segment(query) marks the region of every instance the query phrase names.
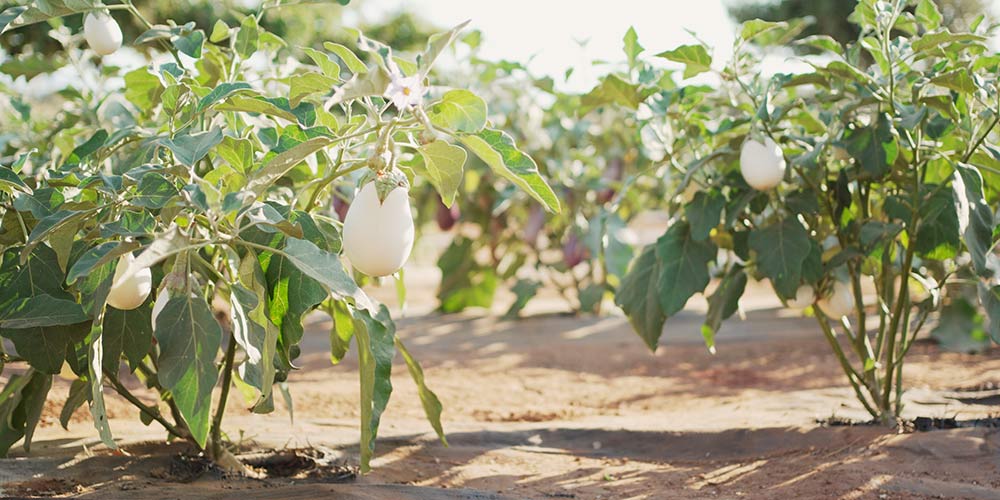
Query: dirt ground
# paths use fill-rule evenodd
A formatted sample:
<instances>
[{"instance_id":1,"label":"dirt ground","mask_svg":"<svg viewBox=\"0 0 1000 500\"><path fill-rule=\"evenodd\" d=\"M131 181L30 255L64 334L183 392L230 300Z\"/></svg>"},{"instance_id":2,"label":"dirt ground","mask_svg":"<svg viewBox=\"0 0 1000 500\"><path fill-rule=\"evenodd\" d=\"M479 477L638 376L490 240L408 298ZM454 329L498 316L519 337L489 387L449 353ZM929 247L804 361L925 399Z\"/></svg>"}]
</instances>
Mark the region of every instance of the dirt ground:
<instances>
[{"instance_id":1,"label":"dirt ground","mask_svg":"<svg viewBox=\"0 0 1000 500\"><path fill-rule=\"evenodd\" d=\"M273 479L262 481L221 477L210 473L185 483L169 473L184 445L165 445L160 428L141 426L132 407L113 394L108 394L112 428L125 453L111 453L99 444L85 408L78 411L68 433L57 424L61 402L51 402L29 456L18 445L9 459L0 461L0 495L108 498L226 498L469 499L546 498L607 499L728 498L1000 498L1000 433L998 429L968 428L899 434L877 426L820 426L817 418L865 419L813 319L789 317L766 299L744 301L746 320L734 319L724 325L715 356L708 353L699 335L700 303L671 320L657 353L648 352L621 316L576 318L554 313L559 307L543 300L528 320L506 321L485 313L451 316L429 315L432 294L410 294L427 300L411 305L411 315L399 321L399 333L425 368L427 379L445 405L444 424L450 446L440 444L424 419L415 388L399 358L393 374L394 393L382 425L372 473L342 484L323 479ZM358 428L356 361L352 356L334 368L328 361L328 324L318 317L308 324L300 370L290 377L295 419L283 406L271 415L250 415L237 397L228 409L226 431L232 440L256 448L317 447L356 464ZM943 353L927 342L914 347L907 368L906 416L979 418L1000 410L1000 350L977 356ZM68 391L68 381L58 380L54 393Z\"/></svg>"}]
</instances>

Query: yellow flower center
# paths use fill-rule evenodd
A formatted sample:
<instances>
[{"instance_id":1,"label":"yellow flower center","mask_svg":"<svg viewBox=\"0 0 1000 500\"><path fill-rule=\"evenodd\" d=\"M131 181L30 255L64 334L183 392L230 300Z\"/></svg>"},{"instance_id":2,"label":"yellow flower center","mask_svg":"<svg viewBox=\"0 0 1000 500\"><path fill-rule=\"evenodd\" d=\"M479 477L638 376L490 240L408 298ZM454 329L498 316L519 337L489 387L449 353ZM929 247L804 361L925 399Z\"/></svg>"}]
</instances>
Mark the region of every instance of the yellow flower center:
<instances>
[{"instance_id":1,"label":"yellow flower center","mask_svg":"<svg viewBox=\"0 0 1000 500\"><path fill-rule=\"evenodd\" d=\"M411 89L408 87L403 87L402 90L403 95L408 96L411 94Z\"/></svg>"}]
</instances>

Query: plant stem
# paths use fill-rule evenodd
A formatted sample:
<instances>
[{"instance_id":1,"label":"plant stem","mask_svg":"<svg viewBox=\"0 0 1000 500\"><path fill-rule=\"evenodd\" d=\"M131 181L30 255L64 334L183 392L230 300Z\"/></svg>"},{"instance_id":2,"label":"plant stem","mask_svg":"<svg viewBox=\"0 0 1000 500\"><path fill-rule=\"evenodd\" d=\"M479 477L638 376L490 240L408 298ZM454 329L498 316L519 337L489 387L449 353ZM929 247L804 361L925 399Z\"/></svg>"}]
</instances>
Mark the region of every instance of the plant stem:
<instances>
[{"instance_id":1,"label":"plant stem","mask_svg":"<svg viewBox=\"0 0 1000 500\"><path fill-rule=\"evenodd\" d=\"M173 425L162 416L159 411L143 403L126 388L121 383L116 376L105 370L104 374L105 378L109 381L116 392L140 410L144 414L161 424L170 434L180 439L191 441L192 439L189 433Z\"/></svg>"},{"instance_id":2,"label":"plant stem","mask_svg":"<svg viewBox=\"0 0 1000 500\"><path fill-rule=\"evenodd\" d=\"M230 333L227 349L223 366L223 381L219 400L214 417L210 433L211 437L212 458L221 456L223 451L221 439L221 425L232 383L232 373L235 356L236 346L235 337Z\"/></svg>"},{"instance_id":3,"label":"plant stem","mask_svg":"<svg viewBox=\"0 0 1000 500\"><path fill-rule=\"evenodd\" d=\"M136 367L146 378L152 382L152 386L161 394L161 397L168 406L175 424L180 428L187 430L187 425L183 417L172 396L164 397L165 391L158 381L157 375L155 371L143 362L140 362Z\"/></svg>"},{"instance_id":4,"label":"plant stem","mask_svg":"<svg viewBox=\"0 0 1000 500\"><path fill-rule=\"evenodd\" d=\"M880 418L879 412L874 409L869 403L856 379L861 378L850 364L846 357L831 328L826 317L821 312L817 312L816 317L819 324L832 348L851 384L856 394L857 399L861 402L865 409L875 418Z\"/></svg>"}]
</instances>

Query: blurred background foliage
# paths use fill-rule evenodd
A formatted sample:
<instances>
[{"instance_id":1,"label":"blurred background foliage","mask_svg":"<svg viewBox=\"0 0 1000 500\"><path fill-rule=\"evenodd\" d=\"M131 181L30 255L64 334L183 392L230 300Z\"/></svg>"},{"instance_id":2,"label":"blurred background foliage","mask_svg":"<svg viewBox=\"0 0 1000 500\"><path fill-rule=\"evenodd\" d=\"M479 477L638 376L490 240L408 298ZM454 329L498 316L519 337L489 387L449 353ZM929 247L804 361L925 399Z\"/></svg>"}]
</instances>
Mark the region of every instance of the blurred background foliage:
<instances>
[{"instance_id":1,"label":"blurred background foliage","mask_svg":"<svg viewBox=\"0 0 1000 500\"><path fill-rule=\"evenodd\" d=\"M858 3L853 0L765 0L735 1L728 6L729 13L735 21L740 22L758 18L769 21L783 21L798 18L811 17L815 21L801 33L800 38L815 35L828 35L842 44L857 39L859 32L859 26L848 19ZM943 16L943 24L953 31L965 31L977 17L988 10L988 0L935 0Z\"/></svg>"}]
</instances>

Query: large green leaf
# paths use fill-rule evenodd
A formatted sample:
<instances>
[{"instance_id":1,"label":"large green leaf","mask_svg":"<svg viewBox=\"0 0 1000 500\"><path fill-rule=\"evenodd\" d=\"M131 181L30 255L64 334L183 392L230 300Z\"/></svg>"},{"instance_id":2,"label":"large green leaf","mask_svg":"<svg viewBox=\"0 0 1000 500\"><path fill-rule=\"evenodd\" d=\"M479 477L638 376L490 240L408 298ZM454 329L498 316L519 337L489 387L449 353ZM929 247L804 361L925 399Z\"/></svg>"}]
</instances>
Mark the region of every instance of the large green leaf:
<instances>
[{"instance_id":1,"label":"large green leaf","mask_svg":"<svg viewBox=\"0 0 1000 500\"><path fill-rule=\"evenodd\" d=\"M747 282L747 276L742 266L736 264L724 275L717 288L708 298L708 309L705 322L702 327L701 331L707 346L711 352L715 353L715 336L718 332L722 322L734 314L738 308L738 302L744 293Z\"/></svg>"},{"instance_id":2,"label":"large green leaf","mask_svg":"<svg viewBox=\"0 0 1000 500\"><path fill-rule=\"evenodd\" d=\"M710 191L699 191L694 197L684 208L685 217L690 224L692 238L700 241L708 238L712 229L718 226L726 201L724 196L717 190Z\"/></svg>"},{"instance_id":3,"label":"large green leaf","mask_svg":"<svg viewBox=\"0 0 1000 500\"><path fill-rule=\"evenodd\" d=\"M258 300L267 294L264 274L254 254L250 253L241 260L239 280L241 284L234 285L231 290L231 311L234 337L247 354L238 368L241 379L259 391L260 395L252 408L256 411L265 409L272 397L272 388L275 378L274 356L276 352L279 329L270 320L267 300Z\"/></svg>"},{"instance_id":4,"label":"large green leaf","mask_svg":"<svg viewBox=\"0 0 1000 500\"><path fill-rule=\"evenodd\" d=\"M197 443L204 448L208 437L212 390L216 383L219 375L215 360L222 343L222 331L205 299L197 294L172 296L157 318L154 333L160 351L158 379L165 389L170 391L175 402Z\"/></svg>"},{"instance_id":5,"label":"large green leaf","mask_svg":"<svg viewBox=\"0 0 1000 500\"><path fill-rule=\"evenodd\" d=\"M176 160L189 167L193 166L208 154L210 150L221 142L223 138L222 128L217 127L213 127L210 131L198 132L193 133L189 131L182 132L169 139L161 139L161 144L172 151Z\"/></svg>"},{"instance_id":6,"label":"large green leaf","mask_svg":"<svg viewBox=\"0 0 1000 500\"><path fill-rule=\"evenodd\" d=\"M436 394L426 386L424 374L420 364L414 359L400 339L396 336L395 341L396 347L402 355L407 365L410 374L417 386L420 399L425 412L426 417L443 443L447 446L447 441L445 437L441 421L442 405Z\"/></svg>"},{"instance_id":7,"label":"large green leaf","mask_svg":"<svg viewBox=\"0 0 1000 500\"><path fill-rule=\"evenodd\" d=\"M441 311L447 313L458 312L470 307L482 307L487 308L492 305L498 279L494 268L480 265L476 260L472 240L464 237L456 237L438 259L437 265L441 270L442 276L437 295Z\"/></svg>"},{"instance_id":8,"label":"large green leaf","mask_svg":"<svg viewBox=\"0 0 1000 500\"><path fill-rule=\"evenodd\" d=\"M989 277L990 271L987 267L987 258L992 247L994 219L993 210L985 197L983 186L983 179L977 167L965 164L957 164L955 168L955 173L952 183L959 225L959 230L971 255L973 264L976 272L985 277Z\"/></svg>"},{"instance_id":9,"label":"large green leaf","mask_svg":"<svg viewBox=\"0 0 1000 500\"><path fill-rule=\"evenodd\" d=\"M316 72L308 72L295 75L289 78L289 102L292 107L296 107L305 98L314 94L326 94L333 90L339 80Z\"/></svg>"},{"instance_id":10,"label":"large green leaf","mask_svg":"<svg viewBox=\"0 0 1000 500\"><path fill-rule=\"evenodd\" d=\"M427 46L424 52L418 56L418 61L421 77L426 76L442 51L454 41L460 31L471 22L467 20L446 32L433 34L428 39Z\"/></svg>"},{"instance_id":11,"label":"large green leaf","mask_svg":"<svg viewBox=\"0 0 1000 500\"><path fill-rule=\"evenodd\" d=\"M392 391L391 374L392 360L395 354L395 328L389 316L388 310L382 305L374 317L372 312L351 308L354 319L354 330L357 341L360 378L361 428L361 472L370 471L370 461L374 454L374 448L381 416L385 409Z\"/></svg>"},{"instance_id":12,"label":"large green leaf","mask_svg":"<svg viewBox=\"0 0 1000 500\"><path fill-rule=\"evenodd\" d=\"M930 259L941 260L953 257L957 254L961 244L961 231L955 199L955 191L947 189L940 189L933 192L932 196L924 201L920 208L920 220L913 243L916 251L919 256Z\"/></svg>"},{"instance_id":13,"label":"large green leaf","mask_svg":"<svg viewBox=\"0 0 1000 500\"><path fill-rule=\"evenodd\" d=\"M276 181L290 171L307 157L334 142L332 138L324 136L319 136L304 141L276 155L260 169L254 172L251 181L246 188L258 195L262 193Z\"/></svg>"},{"instance_id":14,"label":"large green leaf","mask_svg":"<svg viewBox=\"0 0 1000 500\"><path fill-rule=\"evenodd\" d=\"M104 359L105 369L114 374L118 374L121 356L124 355L133 370L149 353L152 345L153 331L151 321L151 305L153 301L152 295L145 303L136 309L124 310L109 308L105 311L103 329Z\"/></svg>"},{"instance_id":15,"label":"large green leaf","mask_svg":"<svg viewBox=\"0 0 1000 500\"><path fill-rule=\"evenodd\" d=\"M682 310L687 301L695 294L704 291L710 280L708 265L717 258L717 249L713 242L695 240L687 223L677 222L655 243L656 258L659 262L660 271L658 281L660 305L664 314L669 317Z\"/></svg>"},{"instance_id":16,"label":"large green leaf","mask_svg":"<svg viewBox=\"0 0 1000 500\"><path fill-rule=\"evenodd\" d=\"M5 457L11 446L23 437L25 450L30 451L31 438L35 428L40 419L44 404L52 383L52 376L30 369L22 374L12 374L9 378L7 384L0 393L0 457Z\"/></svg>"},{"instance_id":17,"label":"large green leaf","mask_svg":"<svg viewBox=\"0 0 1000 500\"><path fill-rule=\"evenodd\" d=\"M579 114L583 115L598 107L610 104L615 104L631 110L636 110L641 103L648 97L649 91L643 89L638 85L626 81L616 75L612 74L604 77L601 82L588 93L581 97Z\"/></svg>"},{"instance_id":18,"label":"large green leaf","mask_svg":"<svg viewBox=\"0 0 1000 500\"><path fill-rule=\"evenodd\" d=\"M19 329L65 325L69 325L85 321L89 318L77 302L70 299L58 298L45 294L40 294L29 298L25 298L9 305L0 314L0 329Z\"/></svg>"},{"instance_id":19,"label":"large green leaf","mask_svg":"<svg viewBox=\"0 0 1000 500\"><path fill-rule=\"evenodd\" d=\"M238 92L245 90L249 90L252 88L247 82L224 82L215 87L211 92L200 99L198 103L196 111L200 112L215 104L223 101Z\"/></svg>"},{"instance_id":20,"label":"large green leaf","mask_svg":"<svg viewBox=\"0 0 1000 500\"><path fill-rule=\"evenodd\" d=\"M71 316L77 319L82 314L84 319L77 323L20 328L0 327L0 336L10 338L20 356L28 360L32 367L46 373L58 373L65 359L68 345L80 340L90 328L83 309L62 286L63 278L55 252L47 246L39 245L32 250L23 264L19 264L19 248L10 248L5 251L0 269L0 311L7 311L13 308L24 307L25 301L39 297L47 297L38 306L55 303L52 299L60 300L66 311L60 313L60 317Z\"/></svg>"},{"instance_id":21,"label":"large green leaf","mask_svg":"<svg viewBox=\"0 0 1000 500\"><path fill-rule=\"evenodd\" d=\"M505 132L487 128L476 134L461 136L460 142L488 165L493 171L517 185L545 206L550 212L560 212L560 204L558 198L539 173L538 168L534 160L525 153L517 149L513 139Z\"/></svg>"},{"instance_id":22,"label":"large green leaf","mask_svg":"<svg viewBox=\"0 0 1000 500\"><path fill-rule=\"evenodd\" d=\"M333 294L342 299L351 298L358 309L373 311L377 310L377 305L365 294L346 271L340 259L337 255L324 251L308 240L293 238L287 238L283 253L296 267L308 276L321 283L330 290Z\"/></svg>"},{"instance_id":23,"label":"large green leaf","mask_svg":"<svg viewBox=\"0 0 1000 500\"><path fill-rule=\"evenodd\" d=\"M420 147L418 151L423 159L422 169L421 173L428 179L438 192L443 203L448 207L452 205L463 178L464 167L467 157L465 149L448 143L444 141L434 141Z\"/></svg>"},{"instance_id":24,"label":"large green leaf","mask_svg":"<svg viewBox=\"0 0 1000 500\"><path fill-rule=\"evenodd\" d=\"M456 132L471 133L477 133L485 127L487 122L487 104L482 98L467 90L460 89L448 91L442 96L442 100L434 104L428 111L428 116L434 125Z\"/></svg>"},{"instance_id":25,"label":"large green leaf","mask_svg":"<svg viewBox=\"0 0 1000 500\"><path fill-rule=\"evenodd\" d=\"M656 255L656 245L649 245L642 252L623 279L618 291L615 296L615 302L623 311L628 318L630 323L651 350L655 351L667 317L660 306L658 281L660 273L660 263Z\"/></svg>"},{"instance_id":26,"label":"large green leaf","mask_svg":"<svg viewBox=\"0 0 1000 500\"><path fill-rule=\"evenodd\" d=\"M893 138L891 120L885 113L879 115L876 123L850 130L845 136L846 148L859 164L865 177L872 179L880 179L888 173L898 154L898 146Z\"/></svg>"},{"instance_id":27,"label":"large green leaf","mask_svg":"<svg viewBox=\"0 0 1000 500\"><path fill-rule=\"evenodd\" d=\"M795 296L801 281L803 264L811 249L809 234L796 218L787 218L750 233L749 246L756 253L755 260L758 270L771 281L775 289L781 297L787 299Z\"/></svg>"},{"instance_id":28,"label":"large green leaf","mask_svg":"<svg viewBox=\"0 0 1000 500\"><path fill-rule=\"evenodd\" d=\"M685 64L684 79L690 78L711 69L712 57L703 45L683 45L674 49L656 54L657 56L676 62Z\"/></svg>"}]
</instances>

